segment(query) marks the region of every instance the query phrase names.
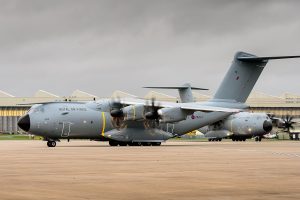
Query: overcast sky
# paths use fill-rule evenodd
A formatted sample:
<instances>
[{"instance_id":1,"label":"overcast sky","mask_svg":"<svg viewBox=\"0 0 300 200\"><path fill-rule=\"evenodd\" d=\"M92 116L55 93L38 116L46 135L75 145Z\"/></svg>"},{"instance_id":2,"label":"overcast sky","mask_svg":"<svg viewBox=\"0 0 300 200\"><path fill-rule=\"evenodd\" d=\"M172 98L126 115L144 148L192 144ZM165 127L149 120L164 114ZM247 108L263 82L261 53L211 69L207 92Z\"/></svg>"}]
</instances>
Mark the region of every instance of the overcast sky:
<instances>
[{"instance_id":1,"label":"overcast sky","mask_svg":"<svg viewBox=\"0 0 300 200\"><path fill-rule=\"evenodd\" d=\"M253 1L232 0L206 1L172 0L166 1L144 0L83 0L79 1L73 0L34 0L0 0L0 56L1 82L0 89L18 96L32 96L39 88L62 96L71 94L72 90L79 89L100 96L110 96L113 91L118 89L141 96L148 92L141 86L175 86L188 82L197 87L209 88L212 94L216 90L229 67L235 52L240 50L263 56L290 55L300 55L300 1L265 1L261 0ZM300 94L300 60L295 60L270 61L266 68L255 86L255 90L277 95L286 92L290 92ZM177 94L173 92L165 92L169 94Z\"/></svg>"}]
</instances>

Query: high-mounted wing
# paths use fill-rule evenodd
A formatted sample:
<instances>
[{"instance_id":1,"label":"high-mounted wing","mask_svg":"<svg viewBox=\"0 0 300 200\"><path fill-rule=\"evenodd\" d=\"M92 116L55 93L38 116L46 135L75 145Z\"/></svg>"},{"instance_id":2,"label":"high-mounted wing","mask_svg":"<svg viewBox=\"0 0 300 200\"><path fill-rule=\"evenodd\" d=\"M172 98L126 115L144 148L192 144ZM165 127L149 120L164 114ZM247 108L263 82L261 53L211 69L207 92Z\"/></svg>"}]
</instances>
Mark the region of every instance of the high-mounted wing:
<instances>
[{"instance_id":1,"label":"high-mounted wing","mask_svg":"<svg viewBox=\"0 0 300 200\"><path fill-rule=\"evenodd\" d=\"M31 106L37 104L42 104L42 105L55 103L59 104L57 103L74 103L83 104L87 102L72 101L53 101L51 102L38 102L24 103L20 103L15 105L26 106Z\"/></svg>"},{"instance_id":2,"label":"high-mounted wing","mask_svg":"<svg viewBox=\"0 0 300 200\"><path fill-rule=\"evenodd\" d=\"M236 113L241 111L241 109L228 108L220 107L209 106L203 105L199 103L177 103L161 101L154 101L154 106L160 108L179 108L183 110L195 111L212 112L221 112ZM140 99L121 99L120 102L121 104L128 105L136 105L153 106L151 105L150 105L148 100Z\"/></svg>"}]
</instances>

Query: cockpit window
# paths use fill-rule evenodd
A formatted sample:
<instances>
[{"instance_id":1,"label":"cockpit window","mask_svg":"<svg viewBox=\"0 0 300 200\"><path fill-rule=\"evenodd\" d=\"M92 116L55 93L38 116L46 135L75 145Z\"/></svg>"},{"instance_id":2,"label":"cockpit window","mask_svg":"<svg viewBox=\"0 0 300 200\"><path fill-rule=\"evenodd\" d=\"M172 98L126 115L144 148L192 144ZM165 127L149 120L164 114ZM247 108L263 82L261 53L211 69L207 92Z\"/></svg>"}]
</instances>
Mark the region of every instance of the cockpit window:
<instances>
[{"instance_id":1,"label":"cockpit window","mask_svg":"<svg viewBox=\"0 0 300 200\"><path fill-rule=\"evenodd\" d=\"M32 113L44 112L44 107L41 105L33 105L29 110L28 112L29 114Z\"/></svg>"}]
</instances>

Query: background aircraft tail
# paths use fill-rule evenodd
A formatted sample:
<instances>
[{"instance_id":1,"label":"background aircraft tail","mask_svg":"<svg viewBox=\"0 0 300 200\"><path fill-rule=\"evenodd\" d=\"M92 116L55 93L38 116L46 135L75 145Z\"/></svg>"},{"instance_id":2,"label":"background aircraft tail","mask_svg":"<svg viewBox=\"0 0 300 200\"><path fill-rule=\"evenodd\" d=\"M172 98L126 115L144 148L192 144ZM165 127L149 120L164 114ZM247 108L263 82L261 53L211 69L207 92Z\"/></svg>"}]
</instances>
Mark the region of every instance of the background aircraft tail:
<instances>
[{"instance_id":1,"label":"background aircraft tail","mask_svg":"<svg viewBox=\"0 0 300 200\"><path fill-rule=\"evenodd\" d=\"M160 89L178 89L180 98L182 103L194 102L193 93L192 95L192 90L207 90L209 89L193 87L188 83L187 83L183 85L178 87L145 87L143 88Z\"/></svg>"},{"instance_id":2,"label":"background aircraft tail","mask_svg":"<svg viewBox=\"0 0 300 200\"><path fill-rule=\"evenodd\" d=\"M234 57L234 59L230 68L223 80L220 86L212 99L225 100L234 100L243 104L247 99L264 68L269 60L274 59L299 58L300 56L289 56L267 57L258 57L254 55L248 53L242 52L237 52Z\"/></svg>"}]
</instances>

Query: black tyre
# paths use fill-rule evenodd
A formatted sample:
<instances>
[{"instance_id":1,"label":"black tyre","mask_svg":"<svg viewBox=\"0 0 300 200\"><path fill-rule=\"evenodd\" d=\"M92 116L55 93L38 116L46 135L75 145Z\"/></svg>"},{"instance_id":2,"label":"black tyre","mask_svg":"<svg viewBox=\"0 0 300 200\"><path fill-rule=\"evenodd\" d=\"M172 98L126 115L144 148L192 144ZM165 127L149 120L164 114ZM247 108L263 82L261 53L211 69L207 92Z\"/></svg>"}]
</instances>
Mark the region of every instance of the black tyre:
<instances>
[{"instance_id":1,"label":"black tyre","mask_svg":"<svg viewBox=\"0 0 300 200\"><path fill-rule=\"evenodd\" d=\"M55 147L56 146L56 142L54 141L51 142L51 147Z\"/></svg>"},{"instance_id":2,"label":"black tyre","mask_svg":"<svg viewBox=\"0 0 300 200\"><path fill-rule=\"evenodd\" d=\"M109 141L109 145L112 146L118 146L118 143L115 141Z\"/></svg>"},{"instance_id":3,"label":"black tyre","mask_svg":"<svg viewBox=\"0 0 300 200\"><path fill-rule=\"evenodd\" d=\"M140 142L132 142L132 146L142 146L142 143Z\"/></svg>"},{"instance_id":4,"label":"black tyre","mask_svg":"<svg viewBox=\"0 0 300 200\"><path fill-rule=\"evenodd\" d=\"M127 143L125 142L119 142L119 146L127 146Z\"/></svg>"},{"instance_id":5,"label":"black tyre","mask_svg":"<svg viewBox=\"0 0 300 200\"><path fill-rule=\"evenodd\" d=\"M161 144L161 142L154 142L153 141L152 146L160 146Z\"/></svg>"},{"instance_id":6,"label":"black tyre","mask_svg":"<svg viewBox=\"0 0 300 200\"><path fill-rule=\"evenodd\" d=\"M51 144L49 140L47 143L48 148L49 147L51 147Z\"/></svg>"},{"instance_id":7,"label":"black tyre","mask_svg":"<svg viewBox=\"0 0 300 200\"><path fill-rule=\"evenodd\" d=\"M128 142L128 145L131 146L135 146L133 142Z\"/></svg>"},{"instance_id":8,"label":"black tyre","mask_svg":"<svg viewBox=\"0 0 300 200\"><path fill-rule=\"evenodd\" d=\"M47 144L48 147L55 147L56 146L56 142L54 141L48 141Z\"/></svg>"}]
</instances>

